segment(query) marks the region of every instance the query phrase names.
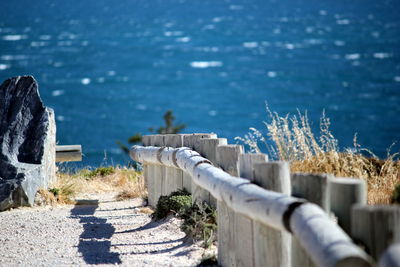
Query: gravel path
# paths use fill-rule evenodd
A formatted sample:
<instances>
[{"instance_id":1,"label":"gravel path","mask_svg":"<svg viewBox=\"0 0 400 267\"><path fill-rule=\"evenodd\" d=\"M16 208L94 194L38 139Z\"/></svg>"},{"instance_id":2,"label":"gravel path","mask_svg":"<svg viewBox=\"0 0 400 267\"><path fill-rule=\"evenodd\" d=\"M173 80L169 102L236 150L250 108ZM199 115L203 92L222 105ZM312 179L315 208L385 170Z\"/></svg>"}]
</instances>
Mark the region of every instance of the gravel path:
<instances>
[{"instance_id":1,"label":"gravel path","mask_svg":"<svg viewBox=\"0 0 400 267\"><path fill-rule=\"evenodd\" d=\"M115 201L111 195L102 195L94 197L100 199L92 205L79 205L73 206L21 208L0 213L0 266L82 266L94 264L99 265L146 266L194 266L200 261L204 250L195 244L185 241L185 234L179 230L180 221L172 217L160 222L152 222L149 215L141 212L142 200L138 199L123 201Z\"/></svg>"}]
</instances>

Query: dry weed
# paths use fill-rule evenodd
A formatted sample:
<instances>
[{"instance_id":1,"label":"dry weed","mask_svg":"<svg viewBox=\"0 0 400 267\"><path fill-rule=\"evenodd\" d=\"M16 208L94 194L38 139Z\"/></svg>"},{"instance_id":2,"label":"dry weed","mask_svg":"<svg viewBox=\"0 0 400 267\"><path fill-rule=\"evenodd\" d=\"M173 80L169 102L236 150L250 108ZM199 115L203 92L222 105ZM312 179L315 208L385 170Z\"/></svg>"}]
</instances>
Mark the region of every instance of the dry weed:
<instances>
[{"instance_id":1,"label":"dry weed","mask_svg":"<svg viewBox=\"0 0 400 267\"><path fill-rule=\"evenodd\" d=\"M270 111L267 106L267 111L271 122L264 122L268 131L268 136L272 143L271 145L257 129L250 128L250 133L243 138L235 138L250 147L250 152L260 152L259 143L263 143L266 147L270 158L288 161L291 163L291 172L320 173L327 173L335 175L337 177L352 177L365 179L368 185L368 204L389 204L395 185L400 183L400 165L399 161L395 159L399 154L388 154L386 160L380 160L371 152L359 146L355 135L353 148L344 152L339 152L338 143L332 134L329 129L330 124L330 120L323 114L320 120L320 134L317 138L312 131L306 113L303 115L299 111L297 117L296 115L281 117L278 113Z\"/></svg>"},{"instance_id":2,"label":"dry weed","mask_svg":"<svg viewBox=\"0 0 400 267\"><path fill-rule=\"evenodd\" d=\"M41 188L42 189L39 189L37 194L35 198L35 204L40 205L55 205L57 202L57 200L54 194L49 191L49 190Z\"/></svg>"},{"instance_id":3,"label":"dry weed","mask_svg":"<svg viewBox=\"0 0 400 267\"><path fill-rule=\"evenodd\" d=\"M147 193L144 183L143 174L132 169L108 167L103 167L99 172L100 168L93 170L84 169L74 174L62 173L57 173L57 180L50 189L46 190L41 189L39 193L42 204L53 204L57 203L62 204L74 204L73 198L77 195L82 194L100 193L115 192L117 195L117 200L140 197L144 197Z\"/></svg>"},{"instance_id":4,"label":"dry weed","mask_svg":"<svg viewBox=\"0 0 400 267\"><path fill-rule=\"evenodd\" d=\"M340 153L331 151L333 152L323 153L303 160L299 160L291 162L291 172L297 172L320 173L329 173L334 175L337 177L353 177L365 179L368 185L368 204L390 204L392 194L396 184L400 183L400 165L399 161L394 161L392 156L385 160L380 160L372 157L370 158L359 154L349 153Z\"/></svg>"},{"instance_id":5,"label":"dry weed","mask_svg":"<svg viewBox=\"0 0 400 267\"><path fill-rule=\"evenodd\" d=\"M154 212L154 210L148 207L141 207L140 209L139 207L139 212L143 213L144 214L153 214Z\"/></svg>"}]
</instances>

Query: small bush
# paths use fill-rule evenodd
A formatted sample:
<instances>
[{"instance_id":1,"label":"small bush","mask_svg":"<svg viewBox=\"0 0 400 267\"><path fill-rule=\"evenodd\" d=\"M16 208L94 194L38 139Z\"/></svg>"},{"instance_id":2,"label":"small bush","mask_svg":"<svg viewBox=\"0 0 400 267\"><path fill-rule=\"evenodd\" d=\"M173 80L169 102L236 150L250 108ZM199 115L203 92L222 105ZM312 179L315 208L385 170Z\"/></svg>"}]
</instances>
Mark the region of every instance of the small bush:
<instances>
[{"instance_id":1,"label":"small bush","mask_svg":"<svg viewBox=\"0 0 400 267\"><path fill-rule=\"evenodd\" d=\"M188 236L197 241L201 240L205 243L202 245L206 248L210 247L216 240L217 220L216 210L206 204L201 205L195 204L192 205L192 199L190 194L186 190L182 190L171 193L169 196L161 196L158 201L155 211L152 216L157 220L162 219L173 213L179 218L184 219L181 228Z\"/></svg>"},{"instance_id":2,"label":"small bush","mask_svg":"<svg viewBox=\"0 0 400 267\"><path fill-rule=\"evenodd\" d=\"M170 194L169 196L161 196L158 201L155 212L154 211L153 217L157 220L167 217L169 213L174 213L180 216L185 213L186 209L190 208L192 202L191 195L185 190L180 190Z\"/></svg>"},{"instance_id":3,"label":"small bush","mask_svg":"<svg viewBox=\"0 0 400 267\"><path fill-rule=\"evenodd\" d=\"M48 190L50 191L48 192L50 192L56 197L59 195L60 191L60 189L58 188L52 188Z\"/></svg>"},{"instance_id":4,"label":"small bush","mask_svg":"<svg viewBox=\"0 0 400 267\"><path fill-rule=\"evenodd\" d=\"M55 199L57 203L72 204L74 201L72 199L75 194L74 184L68 183L69 184L65 184L59 187L55 187L48 189L48 192L52 194L53 194L54 198ZM42 192L42 196L45 196L45 194L46 193ZM46 204L50 204L52 203L48 203Z\"/></svg>"},{"instance_id":5,"label":"small bush","mask_svg":"<svg viewBox=\"0 0 400 267\"><path fill-rule=\"evenodd\" d=\"M216 234L217 230L217 214L215 209L206 204L193 204L186 212L180 216L184 221L182 225L182 230L189 236L195 240L203 240L203 246L206 248L210 247L216 240L217 238Z\"/></svg>"}]
</instances>

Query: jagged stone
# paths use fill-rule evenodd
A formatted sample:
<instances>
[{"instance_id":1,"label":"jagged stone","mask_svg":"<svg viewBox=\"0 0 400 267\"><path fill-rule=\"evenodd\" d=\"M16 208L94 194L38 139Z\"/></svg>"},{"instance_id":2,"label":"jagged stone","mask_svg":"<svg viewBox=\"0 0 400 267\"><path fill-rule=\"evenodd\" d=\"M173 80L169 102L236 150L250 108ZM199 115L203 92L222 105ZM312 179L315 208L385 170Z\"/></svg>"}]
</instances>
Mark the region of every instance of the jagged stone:
<instances>
[{"instance_id":1,"label":"jagged stone","mask_svg":"<svg viewBox=\"0 0 400 267\"><path fill-rule=\"evenodd\" d=\"M15 207L32 205L38 189L42 187L46 188L55 180L55 135L56 129L53 110L44 106L38 91L38 84L32 76L18 76L6 80L0 87L0 211Z\"/></svg>"}]
</instances>

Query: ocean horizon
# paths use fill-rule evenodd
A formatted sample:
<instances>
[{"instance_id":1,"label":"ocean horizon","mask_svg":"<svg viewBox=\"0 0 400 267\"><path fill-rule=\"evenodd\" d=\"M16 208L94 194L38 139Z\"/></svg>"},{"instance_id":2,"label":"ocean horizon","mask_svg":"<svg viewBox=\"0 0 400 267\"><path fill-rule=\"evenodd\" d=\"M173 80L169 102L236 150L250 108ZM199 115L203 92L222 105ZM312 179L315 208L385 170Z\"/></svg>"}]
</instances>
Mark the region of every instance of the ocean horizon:
<instances>
[{"instance_id":1,"label":"ocean horizon","mask_svg":"<svg viewBox=\"0 0 400 267\"><path fill-rule=\"evenodd\" d=\"M65 2L48 0L37 1L17 0L0 3L0 81L18 75L33 75L38 82L40 93L45 105L55 110L57 129L57 142L61 145L82 144L84 157L81 163L68 163L67 166L127 165L131 159L117 146L117 141L127 144L127 139L135 133L150 134L149 129L163 126L163 116L167 110L172 110L177 124L184 123L187 127L181 133L213 132L228 139L230 143L237 143L235 136L243 137L252 126L267 135L263 121L269 120L265 105L282 116L307 112L312 128L318 133L320 117L324 111L331 121L331 130L342 150L353 146L353 138L356 133L358 143L383 159L393 143L392 153L399 152L400 130L400 32L400 1L390 0L379 1L365 0L344 1L289 0L213 0L124 0L112 2L104 0L69 1Z\"/></svg>"}]
</instances>

